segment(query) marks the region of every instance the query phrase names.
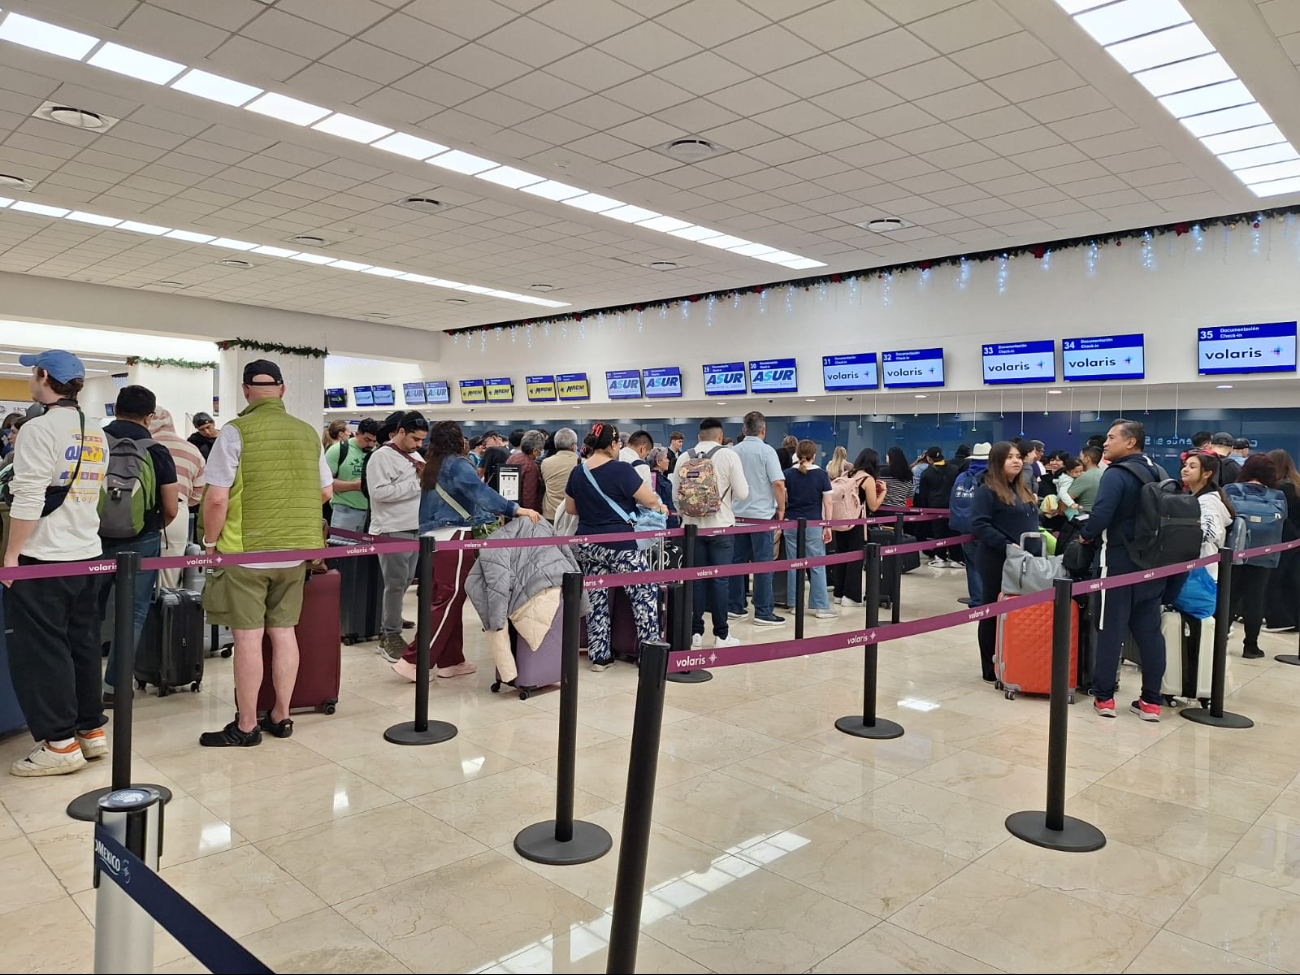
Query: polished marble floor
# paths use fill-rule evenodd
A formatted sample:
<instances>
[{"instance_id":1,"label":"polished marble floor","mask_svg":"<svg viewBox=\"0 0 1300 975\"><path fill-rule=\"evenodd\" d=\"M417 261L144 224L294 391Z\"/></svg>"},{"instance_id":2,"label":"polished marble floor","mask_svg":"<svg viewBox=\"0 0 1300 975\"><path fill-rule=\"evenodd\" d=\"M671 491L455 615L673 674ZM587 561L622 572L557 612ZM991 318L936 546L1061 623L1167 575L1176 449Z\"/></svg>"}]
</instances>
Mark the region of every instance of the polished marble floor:
<instances>
[{"instance_id":1,"label":"polished marble floor","mask_svg":"<svg viewBox=\"0 0 1300 975\"><path fill-rule=\"evenodd\" d=\"M1169 713L1155 726L1127 714L1103 722L1083 702L1070 713L1069 811L1104 828L1110 842L1097 854L1067 855L1040 850L1007 837L1005 815L1044 803L1047 706L1040 698L1008 701L979 681L972 626L881 648L881 712L908 729L901 740L875 743L838 734L832 720L860 707L861 653L853 651L717 670L711 684L669 685L638 968L642 972L1300 972L1300 670L1272 662L1272 653L1294 652L1296 636L1265 636L1266 661L1229 660L1230 708L1255 718L1253 730L1203 728ZM210 659L202 693L138 699L134 740L136 778L171 787L162 875L216 922L279 972L604 972L636 678L631 665L582 674L576 810L616 836L615 853L587 866L545 867L521 861L510 844L519 827L554 815L557 691L493 695L473 612L468 613L469 652L484 672L431 687L431 714L460 726L454 741L421 749L388 745L380 732L410 714L414 692L365 646L344 648L344 689L337 714L299 716L295 737L246 750L200 750L196 735L228 721L234 700L229 661ZM89 828L63 816L69 797L108 781L106 762L73 776L31 781L0 776L0 966L14 972L85 972L91 965L94 909ZM961 573L925 567L904 579L908 618L955 609ZM155 955L158 972L204 971L177 942L160 932ZM807 620L809 636L856 626L860 609L835 621ZM790 639L793 629L755 631L747 623L734 626L742 640ZM28 746L18 736L0 743L5 765Z\"/></svg>"}]
</instances>

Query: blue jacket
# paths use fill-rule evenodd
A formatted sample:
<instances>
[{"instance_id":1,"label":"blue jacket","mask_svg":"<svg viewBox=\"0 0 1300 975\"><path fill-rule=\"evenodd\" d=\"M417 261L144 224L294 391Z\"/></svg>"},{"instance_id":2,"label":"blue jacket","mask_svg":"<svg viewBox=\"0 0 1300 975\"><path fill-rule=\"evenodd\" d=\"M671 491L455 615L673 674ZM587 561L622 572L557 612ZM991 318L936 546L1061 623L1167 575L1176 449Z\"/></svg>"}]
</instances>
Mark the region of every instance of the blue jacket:
<instances>
[{"instance_id":1,"label":"blue jacket","mask_svg":"<svg viewBox=\"0 0 1300 975\"><path fill-rule=\"evenodd\" d=\"M1024 534L1036 534L1038 530L1038 510L1033 502L1018 502L1010 505L1003 503L986 483L981 482L972 496L972 531L980 545L1002 551L1007 544L1018 544Z\"/></svg>"},{"instance_id":2,"label":"blue jacket","mask_svg":"<svg viewBox=\"0 0 1300 975\"><path fill-rule=\"evenodd\" d=\"M419 527L421 532L448 527L471 527L492 522L499 516L513 517L518 507L517 503L506 500L480 480L475 469L466 457L448 457L443 461L437 484L461 506L470 517L464 518L435 491L422 491L419 512Z\"/></svg>"},{"instance_id":3,"label":"blue jacket","mask_svg":"<svg viewBox=\"0 0 1300 975\"><path fill-rule=\"evenodd\" d=\"M1165 471L1144 453L1128 455L1123 461L1110 464L1103 472L1098 488L1097 495L1088 519L1083 524L1081 535L1087 541L1097 540L1108 529L1113 529L1107 536L1108 560L1111 552L1128 552L1124 539L1131 540L1135 534L1140 492L1144 482L1137 473L1122 469L1127 466L1140 465L1147 467L1157 481L1167 478Z\"/></svg>"}]
</instances>

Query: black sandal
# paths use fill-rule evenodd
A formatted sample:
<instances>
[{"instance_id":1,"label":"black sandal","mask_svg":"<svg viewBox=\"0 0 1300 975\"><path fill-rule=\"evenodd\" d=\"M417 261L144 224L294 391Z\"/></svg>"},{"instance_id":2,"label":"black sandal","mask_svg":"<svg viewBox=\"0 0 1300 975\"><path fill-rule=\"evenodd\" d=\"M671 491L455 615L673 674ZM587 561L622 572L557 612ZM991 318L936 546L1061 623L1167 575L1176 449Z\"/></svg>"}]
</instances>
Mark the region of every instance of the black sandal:
<instances>
[{"instance_id":1,"label":"black sandal","mask_svg":"<svg viewBox=\"0 0 1300 975\"><path fill-rule=\"evenodd\" d=\"M240 730L237 719L228 724L220 731L201 733L199 741L199 745L207 747L249 747L261 745L261 729L256 728L250 732Z\"/></svg>"},{"instance_id":2,"label":"black sandal","mask_svg":"<svg viewBox=\"0 0 1300 975\"><path fill-rule=\"evenodd\" d=\"M269 711L260 717L259 722L260 729L277 738L286 739L293 735L293 720L287 717L279 722L273 721Z\"/></svg>"}]
</instances>

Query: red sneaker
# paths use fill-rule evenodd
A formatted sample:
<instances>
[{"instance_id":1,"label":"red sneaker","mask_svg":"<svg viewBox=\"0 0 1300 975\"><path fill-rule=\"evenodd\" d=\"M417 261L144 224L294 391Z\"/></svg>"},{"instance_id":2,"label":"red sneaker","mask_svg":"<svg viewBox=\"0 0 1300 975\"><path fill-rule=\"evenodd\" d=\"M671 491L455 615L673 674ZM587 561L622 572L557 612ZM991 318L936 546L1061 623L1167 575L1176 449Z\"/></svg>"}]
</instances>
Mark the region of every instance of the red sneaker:
<instances>
[{"instance_id":1,"label":"red sneaker","mask_svg":"<svg viewBox=\"0 0 1300 975\"><path fill-rule=\"evenodd\" d=\"M1107 700L1094 699L1094 707L1095 711L1099 716L1113 718L1116 716L1115 700L1112 698Z\"/></svg>"},{"instance_id":2,"label":"red sneaker","mask_svg":"<svg viewBox=\"0 0 1300 975\"><path fill-rule=\"evenodd\" d=\"M1156 722L1160 721L1161 711L1161 707L1141 700L1135 700L1130 707L1130 711L1145 721Z\"/></svg>"}]
</instances>

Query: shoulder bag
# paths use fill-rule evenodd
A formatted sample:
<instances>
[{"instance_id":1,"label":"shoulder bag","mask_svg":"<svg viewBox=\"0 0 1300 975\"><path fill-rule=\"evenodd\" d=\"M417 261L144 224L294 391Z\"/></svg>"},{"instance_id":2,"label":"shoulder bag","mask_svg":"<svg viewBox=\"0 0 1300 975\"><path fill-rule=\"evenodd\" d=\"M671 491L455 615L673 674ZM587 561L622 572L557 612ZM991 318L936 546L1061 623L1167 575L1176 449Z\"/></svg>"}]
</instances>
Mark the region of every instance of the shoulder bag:
<instances>
[{"instance_id":1,"label":"shoulder bag","mask_svg":"<svg viewBox=\"0 0 1300 975\"><path fill-rule=\"evenodd\" d=\"M667 516L638 504L635 515L628 512L615 502L601 489L587 466L583 465L582 469L588 481L617 515L620 520L626 522L635 532L649 532L663 530L667 528ZM645 550L655 545L655 538L648 537L637 541L638 550Z\"/></svg>"}]
</instances>

